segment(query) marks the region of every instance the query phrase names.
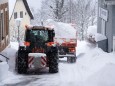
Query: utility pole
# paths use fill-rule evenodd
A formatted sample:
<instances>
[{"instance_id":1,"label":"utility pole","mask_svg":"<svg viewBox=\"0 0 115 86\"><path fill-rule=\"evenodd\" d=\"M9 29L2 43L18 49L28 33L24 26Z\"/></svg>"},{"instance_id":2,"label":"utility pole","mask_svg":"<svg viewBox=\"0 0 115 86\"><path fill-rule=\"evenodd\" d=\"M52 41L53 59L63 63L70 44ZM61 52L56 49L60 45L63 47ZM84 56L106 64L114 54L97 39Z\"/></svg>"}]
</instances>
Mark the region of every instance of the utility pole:
<instances>
[{"instance_id":1,"label":"utility pole","mask_svg":"<svg viewBox=\"0 0 115 86\"><path fill-rule=\"evenodd\" d=\"M17 40L19 44L20 41L20 37L19 39L20 35L20 29L19 31L21 23L22 19L23 18L18 18L16 19L15 20L16 24L18 28L18 35Z\"/></svg>"},{"instance_id":2,"label":"utility pole","mask_svg":"<svg viewBox=\"0 0 115 86\"><path fill-rule=\"evenodd\" d=\"M18 28L18 40L17 40L19 44L20 40L19 35L20 37L19 30L19 25Z\"/></svg>"}]
</instances>

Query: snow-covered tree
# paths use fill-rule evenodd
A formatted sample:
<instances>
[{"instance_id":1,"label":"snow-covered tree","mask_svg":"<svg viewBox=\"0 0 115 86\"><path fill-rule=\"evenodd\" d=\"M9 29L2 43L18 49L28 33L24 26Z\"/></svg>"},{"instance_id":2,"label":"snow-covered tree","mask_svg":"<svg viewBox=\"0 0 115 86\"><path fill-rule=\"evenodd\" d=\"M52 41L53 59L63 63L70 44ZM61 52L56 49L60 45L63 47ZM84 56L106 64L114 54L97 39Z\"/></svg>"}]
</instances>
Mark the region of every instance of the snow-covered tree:
<instances>
[{"instance_id":1,"label":"snow-covered tree","mask_svg":"<svg viewBox=\"0 0 115 86\"><path fill-rule=\"evenodd\" d=\"M76 19L74 20L77 26L77 31L79 36L80 34L82 41L84 38L84 32L86 34L88 26L92 23L90 22L94 22L94 19L96 18L95 14L96 16L96 13L94 9L95 9L96 5L95 8L93 5L92 7L92 3L96 3L92 1L94 0L83 0L85 1L81 0L77 0L74 2L75 6L74 9L75 7L76 11L74 11L76 15L75 16L74 18ZM91 8L93 7L93 9ZM94 18L92 18L93 16Z\"/></svg>"},{"instance_id":2,"label":"snow-covered tree","mask_svg":"<svg viewBox=\"0 0 115 86\"><path fill-rule=\"evenodd\" d=\"M43 18L41 17L43 17L42 14L42 10L40 9L34 10L33 6L32 8L31 6L31 10L33 14L34 18L35 19L31 20L31 24L34 25L41 25L43 23L41 23Z\"/></svg>"},{"instance_id":3,"label":"snow-covered tree","mask_svg":"<svg viewBox=\"0 0 115 86\"><path fill-rule=\"evenodd\" d=\"M64 15L68 10L66 6L66 0L45 0L43 1L42 2L42 6L41 10L42 8L42 13L46 13L42 16L46 15L44 16L47 16L47 18L53 18L53 19L58 21L62 21L62 19Z\"/></svg>"},{"instance_id":4,"label":"snow-covered tree","mask_svg":"<svg viewBox=\"0 0 115 86\"><path fill-rule=\"evenodd\" d=\"M40 10L37 10L37 13L34 13L34 19L35 17L33 24L41 24L41 22L46 20L49 19L53 19L59 21L68 23L72 23L76 26L77 32L78 35L81 36L81 39L84 39L84 33L86 34L88 26L90 26L96 24L97 10L97 5L96 0L42 0L42 5Z\"/></svg>"},{"instance_id":5,"label":"snow-covered tree","mask_svg":"<svg viewBox=\"0 0 115 86\"><path fill-rule=\"evenodd\" d=\"M12 26L11 28L10 26L10 41L14 42L18 41L18 29L19 29L19 40L22 41L24 40L24 35L25 33L24 28L20 27L19 28L16 26Z\"/></svg>"}]
</instances>

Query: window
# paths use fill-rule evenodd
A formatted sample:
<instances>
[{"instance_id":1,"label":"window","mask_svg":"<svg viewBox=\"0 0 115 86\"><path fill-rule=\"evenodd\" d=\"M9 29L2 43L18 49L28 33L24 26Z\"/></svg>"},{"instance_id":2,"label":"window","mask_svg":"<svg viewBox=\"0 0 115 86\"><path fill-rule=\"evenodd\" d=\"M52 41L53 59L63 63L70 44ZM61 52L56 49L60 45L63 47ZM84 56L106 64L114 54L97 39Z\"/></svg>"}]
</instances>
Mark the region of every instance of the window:
<instances>
[{"instance_id":1,"label":"window","mask_svg":"<svg viewBox=\"0 0 115 86\"><path fill-rule=\"evenodd\" d=\"M5 11L6 17L5 16L6 20L5 18L6 22L6 34L7 36L9 32L8 25L9 25L8 22L8 11Z\"/></svg>"},{"instance_id":2,"label":"window","mask_svg":"<svg viewBox=\"0 0 115 86\"><path fill-rule=\"evenodd\" d=\"M17 17L17 12L15 12L14 15L14 19L18 18Z\"/></svg>"},{"instance_id":3,"label":"window","mask_svg":"<svg viewBox=\"0 0 115 86\"><path fill-rule=\"evenodd\" d=\"M1 31L2 41L4 38L4 15L5 14L1 13Z\"/></svg>"},{"instance_id":4,"label":"window","mask_svg":"<svg viewBox=\"0 0 115 86\"><path fill-rule=\"evenodd\" d=\"M20 18L23 18L23 11L21 11L20 14Z\"/></svg>"},{"instance_id":5,"label":"window","mask_svg":"<svg viewBox=\"0 0 115 86\"><path fill-rule=\"evenodd\" d=\"M1 40L2 36L2 30L1 26L2 22L1 17L1 12L0 15L0 43L2 39Z\"/></svg>"}]
</instances>

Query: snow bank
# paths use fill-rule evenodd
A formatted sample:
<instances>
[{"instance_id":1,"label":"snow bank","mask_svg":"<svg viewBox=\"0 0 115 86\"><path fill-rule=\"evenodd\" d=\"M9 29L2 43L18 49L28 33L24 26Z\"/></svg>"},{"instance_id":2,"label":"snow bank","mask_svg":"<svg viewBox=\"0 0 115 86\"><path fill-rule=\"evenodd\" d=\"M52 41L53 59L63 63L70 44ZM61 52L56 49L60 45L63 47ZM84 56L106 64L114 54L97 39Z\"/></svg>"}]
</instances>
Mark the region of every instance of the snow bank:
<instances>
[{"instance_id":1,"label":"snow bank","mask_svg":"<svg viewBox=\"0 0 115 86\"><path fill-rule=\"evenodd\" d=\"M81 78L79 85L82 86L115 86L115 81L114 83L115 75L114 76L115 69L114 71L115 65L115 61L114 54L112 53L107 53L105 52L101 49L94 45L87 42L83 41L82 42L78 41L78 47L75 49L77 50L76 53L78 58L77 61L77 66L76 66L77 68L75 69L79 69L79 71L81 75L82 76L78 76L79 78L80 80ZM76 81L78 81L77 78ZM110 82L112 83L109 83ZM81 83L83 84L80 84Z\"/></svg>"},{"instance_id":2,"label":"snow bank","mask_svg":"<svg viewBox=\"0 0 115 86\"><path fill-rule=\"evenodd\" d=\"M87 37L89 38L93 38L96 42L107 39L106 36L99 33L97 33L97 26L89 26L87 32Z\"/></svg>"},{"instance_id":3,"label":"snow bank","mask_svg":"<svg viewBox=\"0 0 115 86\"><path fill-rule=\"evenodd\" d=\"M95 37L96 42L107 39L106 36L105 36L101 34L97 33L96 32Z\"/></svg>"},{"instance_id":4,"label":"snow bank","mask_svg":"<svg viewBox=\"0 0 115 86\"><path fill-rule=\"evenodd\" d=\"M9 46L9 47L6 48L6 49L2 51L2 54L9 58L8 62L9 68L10 71L14 71L15 67L15 61L16 53L18 49L18 43L16 42L11 42Z\"/></svg>"},{"instance_id":5,"label":"snow bank","mask_svg":"<svg viewBox=\"0 0 115 86\"><path fill-rule=\"evenodd\" d=\"M8 78L9 70L12 71L14 71L15 67L15 58L18 47L18 43L14 42L10 43L10 44L6 49L1 52L3 55L9 58L8 62L7 64L6 59L1 56L0 55L0 59L4 62L0 62L0 81L2 81Z\"/></svg>"},{"instance_id":6,"label":"snow bank","mask_svg":"<svg viewBox=\"0 0 115 86\"><path fill-rule=\"evenodd\" d=\"M0 82L0 86L6 86L10 85L13 86L13 84L20 83L21 80L24 81L23 75L18 75L12 72L8 71L7 76L8 74L7 78ZM15 85L14 84L14 86L15 86Z\"/></svg>"},{"instance_id":7,"label":"snow bank","mask_svg":"<svg viewBox=\"0 0 115 86\"><path fill-rule=\"evenodd\" d=\"M84 86L115 86L115 81L114 83L115 77L115 73L114 75L115 71L115 64L108 64L106 65L101 69L97 72L93 74L93 75L88 78L88 81L87 79L85 84L84 82Z\"/></svg>"},{"instance_id":8,"label":"snow bank","mask_svg":"<svg viewBox=\"0 0 115 86\"><path fill-rule=\"evenodd\" d=\"M1 62L0 65L0 81L1 81L7 78L8 74L8 71L9 67L7 63L5 62Z\"/></svg>"},{"instance_id":9,"label":"snow bank","mask_svg":"<svg viewBox=\"0 0 115 86\"><path fill-rule=\"evenodd\" d=\"M90 35L95 35L97 32L97 26L89 26L87 30L87 34Z\"/></svg>"},{"instance_id":10,"label":"snow bank","mask_svg":"<svg viewBox=\"0 0 115 86\"><path fill-rule=\"evenodd\" d=\"M70 25L70 24L59 22L55 22L54 20L50 19L49 19L45 21L44 24L46 27L50 27L49 26L54 28L56 34L55 35L56 38L76 38L76 32L75 28Z\"/></svg>"}]
</instances>

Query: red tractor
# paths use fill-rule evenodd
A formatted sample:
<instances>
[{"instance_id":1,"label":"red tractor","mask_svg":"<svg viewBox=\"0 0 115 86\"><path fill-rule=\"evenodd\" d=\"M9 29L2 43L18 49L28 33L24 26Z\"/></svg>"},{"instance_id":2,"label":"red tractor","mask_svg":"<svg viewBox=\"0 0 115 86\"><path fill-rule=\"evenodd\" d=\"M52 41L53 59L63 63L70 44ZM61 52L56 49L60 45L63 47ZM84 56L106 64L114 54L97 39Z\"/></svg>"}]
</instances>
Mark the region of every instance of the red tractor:
<instances>
[{"instance_id":1,"label":"red tractor","mask_svg":"<svg viewBox=\"0 0 115 86\"><path fill-rule=\"evenodd\" d=\"M19 46L18 53L17 51L16 64L16 69L18 73L22 74L26 73L32 68L40 68L49 67L49 72L52 73L57 73L58 71L58 50L56 44L54 42L54 38L55 34L54 29L45 27L43 26L30 26L32 27L26 26L25 37L24 42L24 46L23 44Z\"/></svg>"}]
</instances>

